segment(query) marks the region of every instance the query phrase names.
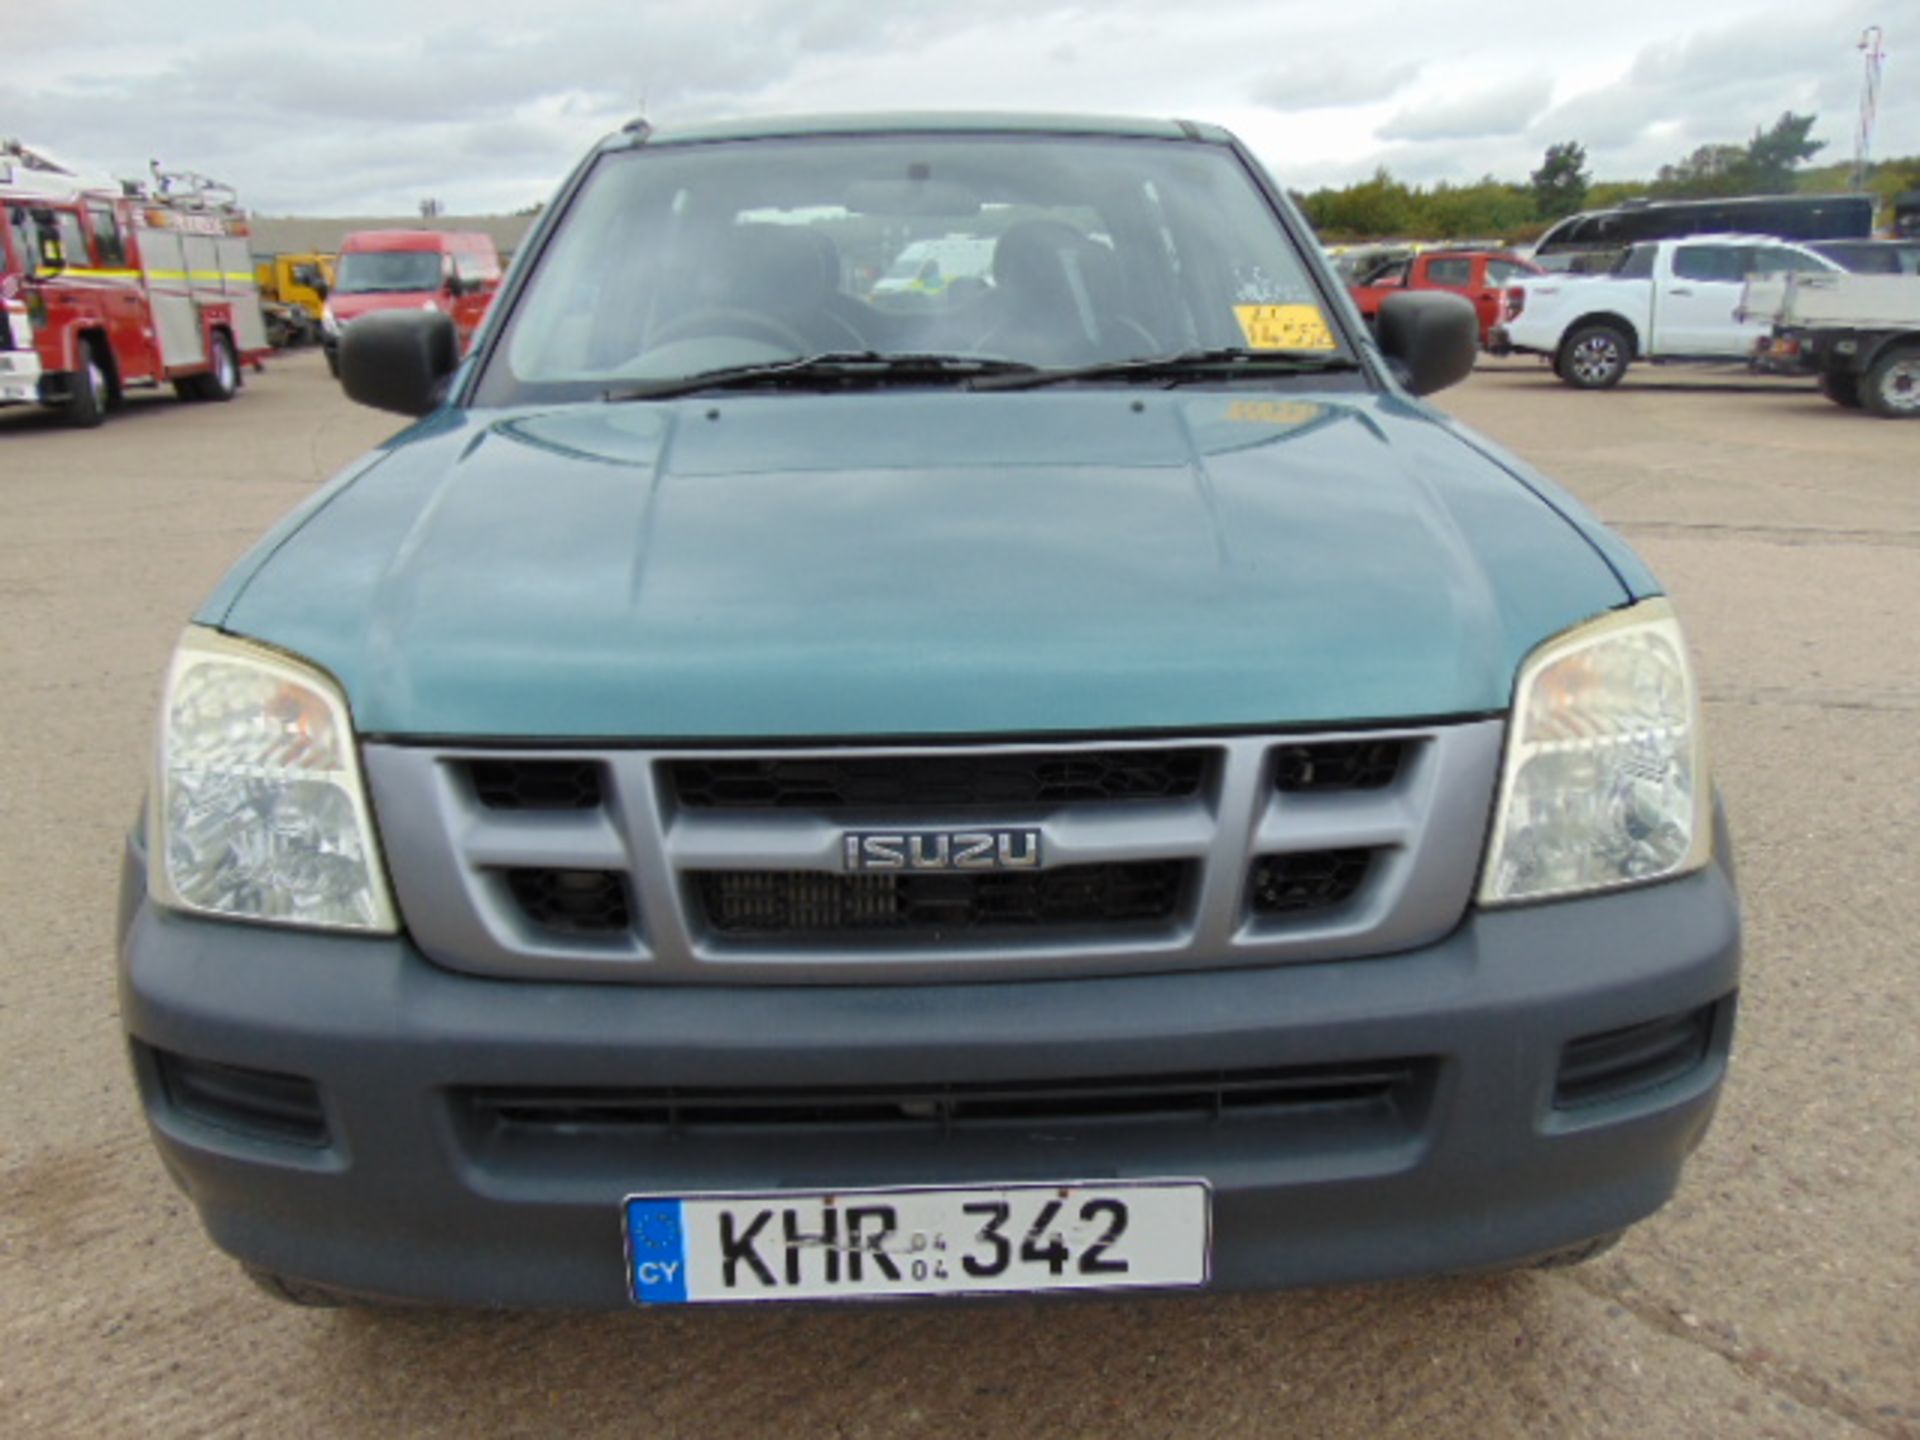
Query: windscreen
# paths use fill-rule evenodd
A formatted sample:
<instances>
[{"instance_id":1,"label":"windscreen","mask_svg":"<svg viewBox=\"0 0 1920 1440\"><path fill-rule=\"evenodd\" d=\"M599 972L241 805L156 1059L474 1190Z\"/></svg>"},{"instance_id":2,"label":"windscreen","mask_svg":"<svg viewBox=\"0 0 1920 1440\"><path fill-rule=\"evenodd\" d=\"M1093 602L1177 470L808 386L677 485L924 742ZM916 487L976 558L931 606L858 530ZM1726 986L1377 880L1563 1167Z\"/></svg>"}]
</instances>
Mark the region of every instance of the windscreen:
<instances>
[{"instance_id":1,"label":"windscreen","mask_svg":"<svg viewBox=\"0 0 1920 1440\"><path fill-rule=\"evenodd\" d=\"M0 270L16 270L21 273L30 274L37 272L42 264L37 232L27 207L12 204L4 209L7 230L6 243L0 246Z\"/></svg>"},{"instance_id":2,"label":"windscreen","mask_svg":"<svg viewBox=\"0 0 1920 1440\"><path fill-rule=\"evenodd\" d=\"M439 289L442 277L442 256L435 251L349 251L341 255L333 291L338 294L417 292L430 292Z\"/></svg>"},{"instance_id":3,"label":"windscreen","mask_svg":"<svg viewBox=\"0 0 1920 1440\"><path fill-rule=\"evenodd\" d=\"M839 352L983 357L1047 367L1092 364L1215 346L1326 353L1337 347L1299 253L1244 164L1223 145L1084 137L928 136L909 138L799 138L643 148L603 156L573 203L496 346L475 398L482 404L592 395L619 381L680 379L724 367Z\"/></svg>"}]
</instances>

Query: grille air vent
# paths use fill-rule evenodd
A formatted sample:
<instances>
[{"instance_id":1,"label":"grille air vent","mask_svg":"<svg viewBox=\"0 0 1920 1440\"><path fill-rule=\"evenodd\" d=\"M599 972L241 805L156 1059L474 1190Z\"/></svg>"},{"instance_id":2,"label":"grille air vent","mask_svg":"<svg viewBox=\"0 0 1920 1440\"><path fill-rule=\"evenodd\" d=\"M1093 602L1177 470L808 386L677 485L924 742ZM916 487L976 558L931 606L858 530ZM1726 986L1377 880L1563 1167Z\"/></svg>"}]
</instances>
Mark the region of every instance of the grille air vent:
<instances>
[{"instance_id":1,"label":"grille air vent","mask_svg":"<svg viewBox=\"0 0 1920 1440\"><path fill-rule=\"evenodd\" d=\"M519 759L511 760L478 760L467 762L466 769L482 806L501 810L581 810L597 808L602 804L601 768L596 762L581 760Z\"/></svg>"},{"instance_id":2,"label":"grille air vent","mask_svg":"<svg viewBox=\"0 0 1920 1440\"><path fill-rule=\"evenodd\" d=\"M1368 739L1286 744L1276 750L1276 787L1283 792L1328 792L1381 789L1392 784L1399 772L1407 742L1400 739Z\"/></svg>"},{"instance_id":3,"label":"grille air vent","mask_svg":"<svg viewBox=\"0 0 1920 1440\"><path fill-rule=\"evenodd\" d=\"M1251 881L1251 905L1255 913L1266 916L1298 916L1334 908L1350 900L1364 881L1371 865L1372 851L1362 848L1297 852L1258 858L1253 867Z\"/></svg>"},{"instance_id":4,"label":"grille air vent","mask_svg":"<svg viewBox=\"0 0 1920 1440\"><path fill-rule=\"evenodd\" d=\"M597 937L618 934L632 929L632 913L624 877L615 871L519 868L505 872L509 890L528 920L539 928L566 936Z\"/></svg>"},{"instance_id":5,"label":"grille air vent","mask_svg":"<svg viewBox=\"0 0 1920 1440\"><path fill-rule=\"evenodd\" d=\"M1203 749L1129 749L1030 753L689 760L668 762L672 791L681 806L703 809L805 809L822 810L911 808L921 812L979 806L1014 807L1192 797L1199 792L1210 760Z\"/></svg>"},{"instance_id":6,"label":"grille air vent","mask_svg":"<svg viewBox=\"0 0 1920 1440\"><path fill-rule=\"evenodd\" d=\"M1184 862L1157 861L1076 866L1020 873L844 875L799 871L706 872L697 876L696 893L710 927L723 935L803 937L878 931L974 931L1003 928L1149 923L1170 919L1179 905L1190 866Z\"/></svg>"}]
</instances>

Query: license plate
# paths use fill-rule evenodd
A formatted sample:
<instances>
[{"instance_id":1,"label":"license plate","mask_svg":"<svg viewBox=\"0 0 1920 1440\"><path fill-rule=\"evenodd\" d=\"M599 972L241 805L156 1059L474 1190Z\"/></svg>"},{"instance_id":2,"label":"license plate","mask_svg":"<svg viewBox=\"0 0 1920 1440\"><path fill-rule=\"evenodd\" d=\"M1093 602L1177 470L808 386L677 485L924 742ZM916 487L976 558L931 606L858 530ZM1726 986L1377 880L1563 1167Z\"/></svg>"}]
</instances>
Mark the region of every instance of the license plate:
<instances>
[{"instance_id":1,"label":"license plate","mask_svg":"<svg viewBox=\"0 0 1920 1440\"><path fill-rule=\"evenodd\" d=\"M628 1276L632 1298L645 1305L1188 1287L1206 1284L1210 1259L1210 1191L1205 1180L1020 1183L981 1187L903 1187L817 1192L783 1190L673 1197L631 1196L623 1203Z\"/></svg>"}]
</instances>

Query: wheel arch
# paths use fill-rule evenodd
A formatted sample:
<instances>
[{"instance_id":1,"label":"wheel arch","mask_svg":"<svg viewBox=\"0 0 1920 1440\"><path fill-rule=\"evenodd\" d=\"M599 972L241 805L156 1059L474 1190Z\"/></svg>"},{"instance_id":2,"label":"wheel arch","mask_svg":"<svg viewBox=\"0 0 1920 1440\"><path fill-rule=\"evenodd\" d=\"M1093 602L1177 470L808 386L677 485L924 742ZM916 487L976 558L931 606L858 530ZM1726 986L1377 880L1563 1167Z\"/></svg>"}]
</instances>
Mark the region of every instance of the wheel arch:
<instances>
[{"instance_id":1,"label":"wheel arch","mask_svg":"<svg viewBox=\"0 0 1920 1440\"><path fill-rule=\"evenodd\" d=\"M1863 376L1884 356L1893 352L1906 349L1920 351L1920 330L1892 332L1881 337L1869 347L1863 347L1856 351L1853 358L1854 373Z\"/></svg>"},{"instance_id":2,"label":"wheel arch","mask_svg":"<svg viewBox=\"0 0 1920 1440\"><path fill-rule=\"evenodd\" d=\"M1556 355L1563 350L1571 337L1583 328L1593 325L1605 325L1622 333L1628 341L1631 360L1643 359L1644 355L1639 328L1627 317L1617 312L1600 310L1584 313L1570 322L1563 328Z\"/></svg>"}]
</instances>

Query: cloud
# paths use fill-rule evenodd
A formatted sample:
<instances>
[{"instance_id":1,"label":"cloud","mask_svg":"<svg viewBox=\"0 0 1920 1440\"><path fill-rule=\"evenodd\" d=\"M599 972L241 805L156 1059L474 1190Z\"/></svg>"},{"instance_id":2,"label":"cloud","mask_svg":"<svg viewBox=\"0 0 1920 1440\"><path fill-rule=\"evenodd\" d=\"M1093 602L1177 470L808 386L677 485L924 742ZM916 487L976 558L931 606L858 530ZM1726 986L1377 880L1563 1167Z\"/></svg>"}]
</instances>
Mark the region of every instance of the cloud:
<instances>
[{"instance_id":1,"label":"cloud","mask_svg":"<svg viewBox=\"0 0 1920 1440\"><path fill-rule=\"evenodd\" d=\"M1257 76L1248 90L1249 98L1267 108L1284 112L1361 105L1388 100L1418 76L1423 66L1418 60L1397 64L1363 63L1318 58L1297 61Z\"/></svg>"},{"instance_id":2,"label":"cloud","mask_svg":"<svg viewBox=\"0 0 1920 1440\"><path fill-rule=\"evenodd\" d=\"M1533 77L1458 98L1449 98L1401 110L1377 131L1381 139L1415 141L1473 139L1521 134L1548 105L1553 91L1550 80Z\"/></svg>"},{"instance_id":3,"label":"cloud","mask_svg":"<svg viewBox=\"0 0 1920 1440\"><path fill-rule=\"evenodd\" d=\"M1759 12L1743 23L1708 28L1643 45L1617 80L1575 95L1538 117L1529 134L1542 141L1576 139L1617 168L1645 172L1704 143L1741 143L1787 110L1817 113L1823 121L1815 136L1831 142L1824 158L1837 158L1850 130L1860 74L1852 40L1881 10L1880 0L1853 0L1833 13L1811 16L1799 9Z\"/></svg>"},{"instance_id":4,"label":"cloud","mask_svg":"<svg viewBox=\"0 0 1920 1440\"><path fill-rule=\"evenodd\" d=\"M1741 140L1787 107L1820 110L1819 135L1846 149L1859 67L1852 41L1870 17L1890 26L1914 0L1778 0L1756 15L1752 0L1617 0L1577 22L1538 24L1538 0L1486 0L1466 23L1460 11L1381 0L1217 0L1182 11L1147 0L706 0L697 6L609 0L462 0L457 28L442 7L396 5L393 0L331 0L320 10L283 0L250 6L244 27L219 0L173 0L164 9L79 0L15 4L0 29L10 66L5 127L88 166L135 175L150 156L233 181L246 202L268 213L406 213L429 194L455 209L514 208L547 195L589 143L642 109L665 125L719 115L878 108L1008 108L1181 115L1233 124L1287 178L1355 179L1382 159L1410 177L1525 175L1548 140L1580 139L1603 174L1644 173L1707 140ZM1879 154L1920 151L1920 99L1897 54L1888 64Z\"/></svg>"}]
</instances>

